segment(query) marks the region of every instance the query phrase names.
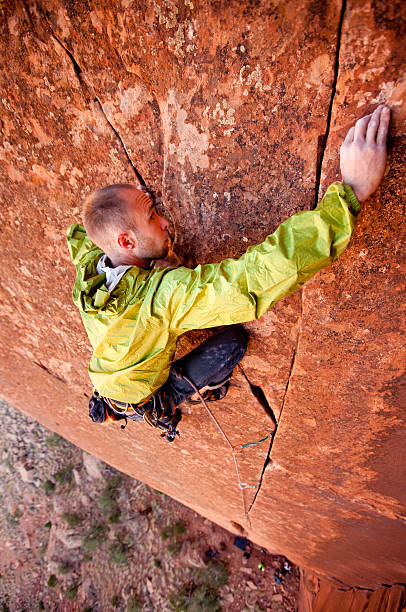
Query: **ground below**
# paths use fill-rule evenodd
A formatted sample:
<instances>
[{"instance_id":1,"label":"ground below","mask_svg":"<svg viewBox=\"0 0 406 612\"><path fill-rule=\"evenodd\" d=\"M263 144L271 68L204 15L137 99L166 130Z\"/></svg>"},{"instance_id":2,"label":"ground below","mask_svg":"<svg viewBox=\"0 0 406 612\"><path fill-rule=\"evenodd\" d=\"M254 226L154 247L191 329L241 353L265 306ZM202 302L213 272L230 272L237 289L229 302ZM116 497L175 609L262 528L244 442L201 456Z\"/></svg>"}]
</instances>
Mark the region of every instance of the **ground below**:
<instances>
[{"instance_id":1,"label":"ground below","mask_svg":"<svg viewBox=\"0 0 406 612\"><path fill-rule=\"evenodd\" d=\"M94 458L0 400L0 412L3 433L0 445L0 495L2 499L0 522L0 600L3 612L12 611L56 610L74 612L119 610L128 611L187 611L274 612L295 610L299 585L299 571L288 560L244 541L236 542L246 550L236 547L235 536L172 499Z\"/></svg>"}]
</instances>

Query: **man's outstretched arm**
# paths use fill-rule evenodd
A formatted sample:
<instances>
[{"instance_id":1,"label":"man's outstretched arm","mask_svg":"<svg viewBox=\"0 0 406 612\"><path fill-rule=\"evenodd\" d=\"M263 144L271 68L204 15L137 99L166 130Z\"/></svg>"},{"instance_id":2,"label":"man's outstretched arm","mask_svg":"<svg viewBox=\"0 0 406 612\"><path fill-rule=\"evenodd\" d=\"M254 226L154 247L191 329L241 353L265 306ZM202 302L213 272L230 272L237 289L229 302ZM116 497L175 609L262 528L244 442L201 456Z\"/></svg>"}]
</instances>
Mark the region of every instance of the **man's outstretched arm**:
<instances>
[{"instance_id":1,"label":"man's outstretched arm","mask_svg":"<svg viewBox=\"0 0 406 612\"><path fill-rule=\"evenodd\" d=\"M360 209L359 201L363 201L376 189L382 178L385 169L386 155L386 141L390 112L379 106L374 113L363 118L349 132L341 148L341 170L344 184L336 183L332 184L315 210L299 212L282 223L275 232L267 237L263 243L253 246L239 259L227 259L217 264L209 264L190 269L182 267L162 273L162 278L153 300L153 309L156 315L170 317L170 327L180 333L192 329L211 327L252 320L260 317L278 301L294 292L319 270L328 265L342 253L348 244Z\"/></svg>"}]
</instances>

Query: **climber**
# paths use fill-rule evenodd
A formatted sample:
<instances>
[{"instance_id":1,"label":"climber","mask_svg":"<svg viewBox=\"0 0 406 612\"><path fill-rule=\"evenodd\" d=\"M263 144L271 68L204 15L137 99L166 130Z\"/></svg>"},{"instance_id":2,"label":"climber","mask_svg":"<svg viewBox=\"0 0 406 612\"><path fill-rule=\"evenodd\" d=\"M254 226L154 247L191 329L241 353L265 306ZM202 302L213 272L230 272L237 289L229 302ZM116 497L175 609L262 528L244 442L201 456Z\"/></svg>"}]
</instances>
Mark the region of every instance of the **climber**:
<instances>
[{"instance_id":1,"label":"climber","mask_svg":"<svg viewBox=\"0 0 406 612\"><path fill-rule=\"evenodd\" d=\"M179 405L199 390L207 400L221 399L226 394L233 369L243 356L247 345L246 333L236 324L259 318L279 300L291 294L307 280L338 257L348 244L363 202L374 192L383 177L386 161L386 143L390 112L388 107L380 105L373 113L362 118L349 131L340 149L342 183L331 184L318 206L313 210L298 212L284 222L259 245L252 246L237 260L227 259L219 263L200 265L192 269L159 261L153 268L154 260L166 259L169 249L168 221L157 213L152 198L143 186L123 184L107 186L94 192L84 202L84 226L73 224L68 231L68 244L77 272L73 295L93 348L89 374L94 386L94 393L89 403L89 414L94 421L103 422L119 418L142 419L162 430L169 440L173 440L180 417ZM230 326L207 340L181 359L172 363L178 337L188 330Z\"/></svg>"}]
</instances>

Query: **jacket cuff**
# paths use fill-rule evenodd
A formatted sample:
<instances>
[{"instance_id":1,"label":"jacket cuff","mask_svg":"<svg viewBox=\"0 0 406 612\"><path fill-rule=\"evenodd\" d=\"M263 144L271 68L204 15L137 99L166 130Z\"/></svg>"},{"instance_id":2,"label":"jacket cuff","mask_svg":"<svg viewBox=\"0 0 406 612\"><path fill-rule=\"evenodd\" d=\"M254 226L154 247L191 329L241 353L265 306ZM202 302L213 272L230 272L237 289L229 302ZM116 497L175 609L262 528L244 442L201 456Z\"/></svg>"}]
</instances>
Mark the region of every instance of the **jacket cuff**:
<instances>
[{"instance_id":1,"label":"jacket cuff","mask_svg":"<svg viewBox=\"0 0 406 612\"><path fill-rule=\"evenodd\" d=\"M361 205L359 202L352 189L349 185L344 184L343 186L345 191L345 197L348 203L349 203L349 207L354 216L358 216L358 215L361 211Z\"/></svg>"}]
</instances>

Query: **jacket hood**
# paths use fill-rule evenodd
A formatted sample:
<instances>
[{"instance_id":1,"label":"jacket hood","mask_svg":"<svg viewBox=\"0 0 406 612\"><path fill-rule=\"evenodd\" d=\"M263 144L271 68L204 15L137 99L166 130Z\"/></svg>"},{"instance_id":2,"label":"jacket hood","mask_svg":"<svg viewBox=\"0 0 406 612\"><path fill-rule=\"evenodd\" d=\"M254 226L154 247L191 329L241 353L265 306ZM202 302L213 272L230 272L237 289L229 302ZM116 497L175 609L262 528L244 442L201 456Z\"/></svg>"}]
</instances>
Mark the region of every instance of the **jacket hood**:
<instances>
[{"instance_id":1,"label":"jacket hood","mask_svg":"<svg viewBox=\"0 0 406 612\"><path fill-rule=\"evenodd\" d=\"M117 311L117 304L113 303L117 300L110 300L112 304L108 304L110 295L105 284L106 277L105 273L99 274L96 268L98 262L103 252L98 246L93 243L87 235L83 226L78 224L74 224L69 227L67 234L68 247L72 261L76 267L77 273L72 295L74 303L82 313L91 314L97 314L103 309Z\"/></svg>"}]
</instances>

